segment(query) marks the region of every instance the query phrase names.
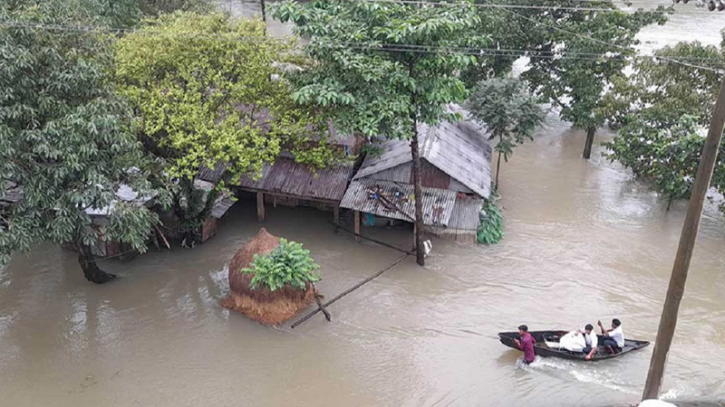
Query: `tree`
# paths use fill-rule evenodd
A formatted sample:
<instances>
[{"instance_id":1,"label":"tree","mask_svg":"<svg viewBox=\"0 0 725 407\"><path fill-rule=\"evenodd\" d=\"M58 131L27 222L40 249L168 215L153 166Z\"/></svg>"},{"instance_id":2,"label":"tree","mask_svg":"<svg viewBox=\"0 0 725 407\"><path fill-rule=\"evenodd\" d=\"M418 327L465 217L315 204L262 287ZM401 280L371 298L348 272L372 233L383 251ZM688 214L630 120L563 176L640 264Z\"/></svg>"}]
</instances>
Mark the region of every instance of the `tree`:
<instances>
[{"instance_id":1,"label":"tree","mask_svg":"<svg viewBox=\"0 0 725 407\"><path fill-rule=\"evenodd\" d=\"M515 146L523 143L528 139L533 141L533 134L545 119L545 112L536 102L535 98L529 93L527 83L514 78L495 78L480 82L469 98L467 103L468 109L474 119L486 125L490 140L498 140L494 149L498 154L495 183L497 189L499 184L500 162L502 154L506 162L511 155Z\"/></svg>"},{"instance_id":2,"label":"tree","mask_svg":"<svg viewBox=\"0 0 725 407\"><path fill-rule=\"evenodd\" d=\"M102 283L116 277L99 269L89 247L100 240L124 242L139 250L145 250L145 240L157 216L143 206L115 200L115 193L124 183L143 196L150 194L141 147L129 129L131 112L116 98L105 74L112 62L109 38L92 33L34 28L39 25L86 24L83 11L64 1L17 1L0 8L3 19L18 23L0 26L0 187L0 227L0 263L7 262L13 252L27 250L37 242L73 243L80 252L79 261L87 279L95 283ZM106 225L94 225L88 211L108 207L110 211ZM12 200L7 200L11 188L21 192Z\"/></svg>"},{"instance_id":3,"label":"tree","mask_svg":"<svg viewBox=\"0 0 725 407\"><path fill-rule=\"evenodd\" d=\"M213 5L210 0L135 0L138 5L141 12L146 16L153 17L157 17L163 14L169 14L178 11L198 12L200 13L212 11Z\"/></svg>"},{"instance_id":4,"label":"tree","mask_svg":"<svg viewBox=\"0 0 725 407\"><path fill-rule=\"evenodd\" d=\"M632 171L634 175L650 182L653 188L668 197L668 209L674 199L689 198L705 138L700 134L696 117L684 115L672 126L663 126L656 119L648 120L643 116L634 118L622 128L613 140L605 145L611 152L606 155L610 161L617 161Z\"/></svg>"},{"instance_id":5,"label":"tree","mask_svg":"<svg viewBox=\"0 0 725 407\"><path fill-rule=\"evenodd\" d=\"M278 246L269 253L265 255L254 254L253 260L248 267L235 272L249 273L254 275L250 282L250 289L267 288L271 291L283 289L287 286L295 289L306 290L308 284L321 280L315 271L320 267L312 258L309 251L303 248L303 244L281 238Z\"/></svg>"},{"instance_id":6,"label":"tree","mask_svg":"<svg viewBox=\"0 0 725 407\"><path fill-rule=\"evenodd\" d=\"M422 192L417 128L419 123L436 125L443 120L454 120L457 116L447 113L446 106L450 103L464 101L467 93L464 85L457 73L476 59L454 47L480 45L482 41L472 33L479 20L470 2L413 4L359 0L321 0L304 4L286 1L274 9L274 16L284 22L292 21L301 35L311 39L305 50L315 62L297 77L294 97L299 103L328 108L334 113L332 119L338 128L346 132L356 132L369 137L384 137L411 140L411 151L413 163L417 260L420 265L424 264L422 237L423 227Z\"/></svg>"},{"instance_id":7,"label":"tree","mask_svg":"<svg viewBox=\"0 0 725 407\"><path fill-rule=\"evenodd\" d=\"M529 68L522 74L522 78L527 79L536 93L560 109L560 117L587 131L587 136L583 156L589 159L596 129L608 119L602 111L603 104L602 100L612 83L612 79L620 74L636 53L634 46L639 42L634 38L642 27L655 23L663 24L666 20L663 11L627 13L619 10L612 1L587 2L584 7L579 1L544 0L536 3L537 8L511 10L507 8L480 7L481 20L491 23L480 26L480 31L491 34L494 51L487 51L488 54L498 54L481 60L485 64L473 66L466 76L471 81L487 77L491 68L498 76L510 69L510 65L517 57L530 57ZM507 0L493 0L494 4L507 4ZM480 3L491 4L490 0L479 0Z\"/></svg>"},{"instance_id":8,"label":"tree","mask_svg":"<svg viewBox=\"0 0 725 407\"><path fill-rule=\"evenodd\" d=\"M707 127L719 88L720 75L718 71L725 61L720 49L714 46L706 46L696 41L694 42L683 42L657 50L652 58L641 58L634 61L632 74L628 76L622 75L613 79L614 88L605 97L605 113L614 126L626 124L627 120L641 113L657 118L660 125L670 125L678 123L681 116L686 114L695 117L700 125ZM684 64L673 62L681 60Z\"/></svg>"},{"instance_id":9,"label":"tree","mask_svg":"<svg viewBox=\"0 0 725 407\"><path fill-rule=\"evenodd\" d=\"M632 170L635 176L650 181L653 189L668 196L668 209L673 200L689 198L704 142L703 127L708 124L719 87L719 74L717 70L723 63L723 56L717 47L703 45L697 42L683 43L656 51L654 58L640 59L635 62L633 75L619 77L614 82L615 86L605 99L606 108L615 125L621 126L617 136L609 143L604 144L612 151L606 156L612 161L616 160ZM725 155L721 154L711 184L723 193L725 189ZM684 61L687 65L671 61Z\"/></svg>"},{"instance_id":10,"label":"tree","mask_svg":"<svg viewBox=\"0 0 725 407\"><path fill-rule=\"evenodd\" d=\"M142 22L144 18L155 18L163 14L169 14L179 11L188 11L202 13L212 12L213 4L208 0L65 0L71 4L78 4L78 9L84 13L85 23L89 25L106 26L113 29L132 29L138 27Z\"/></svg>"},{"instance_id":11,"label":"tree","mask_svg":"<svg viewBox=\"0 0 725 407\"><path fill-rule=\"evenodd\" d=\"M299 108L291 98L289 84L284 80L273 80L273 76L284 74L277 66L292 57L293 42L264 37L264 23L254 20L233 20L221 13L203 15L177 12L159 17L137 32L127 35L116 43L116 76L121 94L129 98L140 120L140 137L147 151L165 160L167 176L179 180L175 189L175 211L182 221L183 230L190 240L203 221L203 208L189 207L194 202L203 202L192 196L194 189L187 185L203 165L212 168L218 163L224 163L233 178L244 174L261 175L263 163L272 163L283 150L290 150L298 161L318 167L328 164L332 157L321 133L321 121L315 112Z\"/></svg>"}]
</instances>

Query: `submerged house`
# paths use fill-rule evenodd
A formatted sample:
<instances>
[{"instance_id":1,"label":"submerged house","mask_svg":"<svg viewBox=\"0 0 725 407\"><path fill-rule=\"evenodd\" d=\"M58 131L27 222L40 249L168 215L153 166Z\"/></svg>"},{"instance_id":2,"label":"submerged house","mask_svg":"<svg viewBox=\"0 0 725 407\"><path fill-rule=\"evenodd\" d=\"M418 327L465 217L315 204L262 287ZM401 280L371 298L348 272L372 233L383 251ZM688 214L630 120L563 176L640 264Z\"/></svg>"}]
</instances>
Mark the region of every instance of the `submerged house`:
<instances>
[{"instance_id":1,"label":"submerged house","mask_svg":"<svg viewBox=\"0 0 725 407\"><path fill-rule=\"evenodd\" d=\"M308 165L297 163L292 154L283 151L273 163L263 165L261 176L257 178L250 176L242 176L238 182L230 183L239 191L256 195L258 221L264 221L266 216L265 205L302 206L313 207L321 210L332 211L335 224L339 219L339 207L353 173L354 162L350 160L341 162L326 168L312 168ZM358 154L362 147L362 139L351 136L338 135L330 123L328 137L318 142L327 142L334 148L348 156Z\"/></svg>"},{"instance_id":2,"label":"submerged house","mask_svg":"<svg viewBox=\"0 0 725 407\"><path fill-rule=\"evenodd\" d=\"M455 123L445 122L433 128L424 124L418 125L422 185L424 224L426 232L464 242L475 242L477 230L480 225L480 213L484 200L491 196L491 162L492 148L482 127L473 122L464 120ZM393 140L383 142L379 145L381 152L377 154L369 154L353 179L339 206L355 211L355 231L359 232L361 214L367 226L397 220L413 223L415 219L411 146L408 141Z\"/></svg>"},{"instance_id":3,"label":"submerged house","mask_svg":"<svg viewBox=\"0 0 725 407\"><path fill-rule=\"evenodd\" d=\"M228 194L222 193L217 197L212 205L211 212L200 228L195 237L202 243L206 241L217 234L218 222L227 212L235 202ZM217 163L214 168L202 167L194 179L193 184L195 189L204 191L208 197L209 192L219 184L224 178L226 172L226 168L222 163Z\"/></svg>"},{"instance_id":4,"label":"submerged house","mask_svg":"<svg viewBox=\"0 0 725 407\"><path fill-rule=\"evenodd\" d=\"M261 177L257 179L244 175L235 186L240 190L255 194L257 205L257 216L259 221L263 221L265 217L265 205L306 206L324 210L330 210L334 212L334 219L336 223L339 217L339 207L346 190L348 182L352 174L353 163L343 163L320 169L313 169L303 164L297 163L291 155L283 154L272 164L264 164Z\"/></svg>"}]
</instances>

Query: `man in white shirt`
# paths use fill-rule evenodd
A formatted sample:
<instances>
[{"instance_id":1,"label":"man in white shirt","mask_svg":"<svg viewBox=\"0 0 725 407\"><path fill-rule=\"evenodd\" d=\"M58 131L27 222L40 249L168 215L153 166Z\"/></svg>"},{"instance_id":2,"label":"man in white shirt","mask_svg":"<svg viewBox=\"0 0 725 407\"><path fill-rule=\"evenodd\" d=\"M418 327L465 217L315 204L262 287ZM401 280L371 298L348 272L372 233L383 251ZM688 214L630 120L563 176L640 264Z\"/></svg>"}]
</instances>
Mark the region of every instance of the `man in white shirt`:
<instances>
[{"instance_id":1,"label":"man in white shirt","mask_svg":"<svg viewBox=\"0 0 725 407\"><path fill-rule=\"evenodd\" d=\"M602 343L607 349L611 353L616 353L620 352L624 346L625 341L621 324L620 320L616 318L612 320L612 329L606 330L600 321L597 322L602 331L602 334L605 338Z\"/></svg>"},{"instance_id":2,"label":"man in white shirt","mask_svg":"<svg viewBox=\"0 0 725 407\"><path fill-rule=\"evenodd\" d=\"M585 343L585 347L581 351L586 355L584 359L589 360L596 354L598 346L598 338L597 334L593 331L593 327L591 324L587 324L583 333Z\"/></svg>"}]
</instances>

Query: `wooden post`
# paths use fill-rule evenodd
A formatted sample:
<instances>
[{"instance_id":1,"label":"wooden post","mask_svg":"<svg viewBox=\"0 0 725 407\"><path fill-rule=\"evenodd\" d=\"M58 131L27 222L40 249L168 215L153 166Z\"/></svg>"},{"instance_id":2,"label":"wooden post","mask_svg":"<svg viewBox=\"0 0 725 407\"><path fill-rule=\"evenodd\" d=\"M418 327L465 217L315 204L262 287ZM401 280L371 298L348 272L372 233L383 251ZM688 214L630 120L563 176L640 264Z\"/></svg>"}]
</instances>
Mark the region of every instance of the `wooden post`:
<instances>
[{"instance_id":1,"label":"wooden post","mask_svg":"<svg viewBox=\"0 0 725 407\"><path fill-rule=\"evenodd\" d=\"M595 131L596 133L596 127L590 127L588 128L587 129L587 135L585 143L585 145L583 153L583 158L586 159L590 159L591 155L591 151L593 146Z\"/></svg>"},{"instance_id":2,"label":"wooden post","mask_svg":"<svg viewBox=\"0 0 725 407\"><path fill-rule=\"evenodd\" d=\"M333 208L333 221L336 226L335 228L335 233L337 233L339 232L339 228L337 226L339 226L339 219L340 221L339 214L339 206L337 205L336 204Z\"/></svg>"},{"instance_id":3,"label":"wooden post","mask_svg":"<svg viewBox=\"0 0 725 407\"><path fill-rule=\"evenodd\" d=\"M265 220L265 216L264 197L264 193L262 192L257 192L257 213L258 221L260 221L261 222Z\"/></svg>"},{"instance_id":4,"label":"wooden post","mask_svg":"<svg viewBox=\"0 0 725 407\"><path fill-rule=\"evenodd\" d=\"M359 238L360 232L360 212L358 211L354 211L354 228L355 238L356 242L360 242L360 236Z\"/></svg>"},{"instance_id":5,"label":"wooden post","mask_svg":"<svg viewBox=\"0 0 725 407\"><path fill-rule=\"evenodd\" d=\"M423 228L423 213L422 202L423 198L422 193L421 166L419 154L419 147L417 129L417 117L412 113L412 139L410 144L413 164L413 175L415 207L415 218L414 222L415 226L414 232L415 240L417 265L425 266L425 258L422 248L423 236L422 238Z\"/></svg>"},{"instance_id":6,"label":"wooden post","mask_svg":"<svg viewBox=\"0 0 725 407\"><path fill-rule=\"evenodd\" d=\"M415 252L417 248L417 235L418 237L417 230L417 226L414 222L413 226L414 226L412 247L412 251Z\"/></svg>"},{"instance_id":7,"label":"wooden post","mask_svg":"<svg viewBox=\"0 0 725 407\"><path fill-rule=\"evenodd\" d=\"M670 346L672 342L677 322L679 306L683 295L690 263L699 227L702 210L704 202L715 166L720 143L725 122L725 76L721 84L720 90L698 168L689 202L678 248L660 321L657 335L646 382L643 394L643 400L657 399L664 374L666 362Z\"/></svg>"}]
</instances>

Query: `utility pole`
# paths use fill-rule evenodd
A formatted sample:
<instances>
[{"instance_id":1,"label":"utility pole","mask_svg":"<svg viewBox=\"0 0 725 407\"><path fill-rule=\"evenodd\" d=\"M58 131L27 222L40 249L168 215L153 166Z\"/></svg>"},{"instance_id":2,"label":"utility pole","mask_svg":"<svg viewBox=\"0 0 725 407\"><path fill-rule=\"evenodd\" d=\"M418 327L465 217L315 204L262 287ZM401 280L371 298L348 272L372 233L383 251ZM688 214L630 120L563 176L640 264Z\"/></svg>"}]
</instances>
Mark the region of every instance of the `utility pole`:
<instances>
[{"instance_id":1,"label":"utility pole","mask_svg":"<svg viewBox=\"0 0 725 407\"><path fill-rule=\"evenodd\" d=\"M667 357L673 338L677 322L679 306L684 292L689 266L698 232L704 201L709 188L716 162L725 122L725 76L721 84L720 90L714 110L709 130L702 153L689 202L678 248L660 321L652 357L643 394L643 400L657 399L664 374Z\"/></svg>"}]
</instances>

